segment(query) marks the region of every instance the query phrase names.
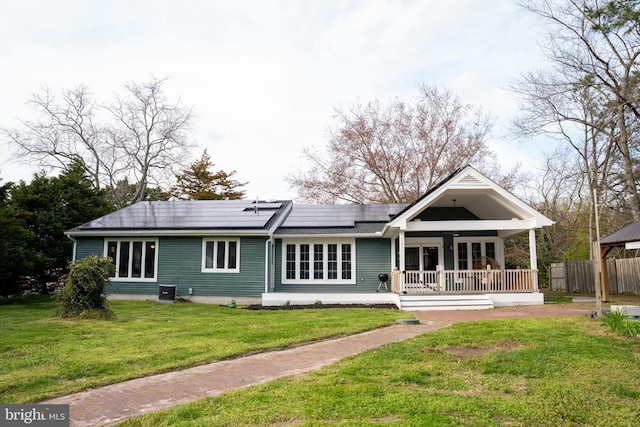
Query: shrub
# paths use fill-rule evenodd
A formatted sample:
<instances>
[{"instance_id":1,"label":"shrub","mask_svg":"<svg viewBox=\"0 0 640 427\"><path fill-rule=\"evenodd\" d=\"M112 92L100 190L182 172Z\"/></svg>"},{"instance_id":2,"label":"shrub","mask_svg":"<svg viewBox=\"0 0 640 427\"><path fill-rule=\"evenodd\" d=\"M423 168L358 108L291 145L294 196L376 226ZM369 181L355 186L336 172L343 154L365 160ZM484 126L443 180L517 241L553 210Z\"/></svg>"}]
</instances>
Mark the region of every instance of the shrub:
<instances>
[{"instance_id":1,"label":"shrub","mask_svg":"<svg viewBox=\"0 0 640 427\"><path fill-rule=\"evenodd\" d=\"M108 307L106 301L105 288L114 272L114 267L110 259L106 257L90 256L71 263L69 272L64 279L65 286L58 292L57 297L59 305L59 315L63 317L96 318L109 317L112 313Z\"/></svg>"},{"instance_id":2,"label":"shrub","mask_svg":"<svg viewBox=\"0 0 640 427\"><path fill-rule=\"evenodd\" d=\"M640 321L626 319L624 314L618 310L607 314L603 320L604 323L614 332L625 337L636 338L640 336Z\"/></svg>"}]
</instances>

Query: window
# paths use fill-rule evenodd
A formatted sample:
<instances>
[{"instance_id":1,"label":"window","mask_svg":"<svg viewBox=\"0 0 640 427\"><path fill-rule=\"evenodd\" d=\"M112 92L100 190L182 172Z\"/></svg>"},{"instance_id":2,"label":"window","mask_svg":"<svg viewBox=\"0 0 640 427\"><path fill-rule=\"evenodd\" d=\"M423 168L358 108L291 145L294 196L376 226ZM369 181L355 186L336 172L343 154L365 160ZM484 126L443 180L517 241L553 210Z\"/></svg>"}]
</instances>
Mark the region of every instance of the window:
<instances>
[{"instance_id":1,"label":"window","mask_svg":"<svg viewBox=\"0 0 640 427\"><path fill-rule=\"evenodd\" d=\"M336 280L337 278L338 267L337 260L338 253L337 248L337 244L328 244L328 279Z\"/></svg>"},{"instance_id":2,"label":"window","mask_svg":"<svg viewBox=\"0 0 640 427\"><path fill-rule=\"evenodd\" d=\"M291 280L296 279L296 245L288 244L286 247L286 279Z\"/></svg>"},{"instance_id":3,"label":"window","mask_svg":"<svg viewBox=\"0 0 640 427\"><path fill-rule=\"evenodd\" d=\"M461 270L467 270L468 268L468 258L467 243L458 243L458 269Z\"/></svg>"},{"instance_id":4,"label":"window","mask_svg":"<svg viewBox=\"0 0 640 427\"><path fill-rule=\"evenodd\" d=\"M309 280L309 272L310 268L309 263L309 253L310 249L308 244L300 245L300 251L299 273L300 279L305 280Z\"/></svg>"},{"instance_id":5,"label":"window","mask_svg":"<svg viewBox=\"0 0 640 427\"><path fill-rule=\"evenodd\" d=\"M239 251L240 245L238 240L203 240L203 253L202 272L239 272Z\"/></svg>"},{"instance_id":6,"label":"window","mask_svg":"<svg viewBox=\"0 0 640 427\"><path fill-rule=\"evenodd\" d=\"M106 243L106 254L111 260L115 267L115 274L112 280L128 280L155 281L156 276L157 244L157 240L108 240Z\"/></svg>"},{"instance_id":7,"label":"window","mask_svg":"<svg viewBox=\"0 0 640 427\"><path fill-rule=\"evenodd\" d=\"M465 270L478 268L482 269L486 268L486 262L479 266L478 261L484 259L481 257L488 257L496 259L500 256L497 252L497 241L494 240L490 241L458 241L456 256L458 270Z\"/></svg>"},{"instance_id":8,"label":"window","mask_svg":"<svg viewBox=\"0 0 640 427\"><path fill-rule=\"evenodd\" d=\"M352 272L351 269L351 244L342 244L341 258L342 260L342 280L350 280Z\"/></svg>"},{"instance_id":9,"label":"window","mask_svg":"<svg viewBox=\"0 0 640 427\"><path fill-rule=\"evenodd\" d=\"M322 280L324 277L324 270L323 255L324 245L320 244L314 244L314 280Z\"/></svg>"},{"instance_id":10,"label":"window","mask_svg":"<svg viewBox=\"0 0 640 427\"><path fill-rule=\"evenodd\" d=\"M354 283L355 272L354 251L354 242L339 242L301 242L297 243L283 242L283 283L297 283Z\"/></svg>"}]
</instances>

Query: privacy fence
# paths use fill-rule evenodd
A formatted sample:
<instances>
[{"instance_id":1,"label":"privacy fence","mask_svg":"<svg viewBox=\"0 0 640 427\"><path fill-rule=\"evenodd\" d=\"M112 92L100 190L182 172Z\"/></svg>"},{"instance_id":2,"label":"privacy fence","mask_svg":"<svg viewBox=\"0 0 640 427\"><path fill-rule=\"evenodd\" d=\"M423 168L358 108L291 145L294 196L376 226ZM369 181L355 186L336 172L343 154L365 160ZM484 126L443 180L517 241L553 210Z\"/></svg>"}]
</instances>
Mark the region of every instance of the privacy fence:
<instances>
[{"instance_id":1,"label":"privacy fence","mask_svg":"<svg viewBox=\"0 0 640 427\"><path fill-rule=\"evenodd\" d=\"M552 291L575 293L595 293L593 266L591 261L567 261L563 263L557 263L551 264L550 271L550 285ZM629 293L640 295L640 258L629 258L625 259L608 259L607 264L609 287L609 294Z\"/></svg>"}]
</instances>

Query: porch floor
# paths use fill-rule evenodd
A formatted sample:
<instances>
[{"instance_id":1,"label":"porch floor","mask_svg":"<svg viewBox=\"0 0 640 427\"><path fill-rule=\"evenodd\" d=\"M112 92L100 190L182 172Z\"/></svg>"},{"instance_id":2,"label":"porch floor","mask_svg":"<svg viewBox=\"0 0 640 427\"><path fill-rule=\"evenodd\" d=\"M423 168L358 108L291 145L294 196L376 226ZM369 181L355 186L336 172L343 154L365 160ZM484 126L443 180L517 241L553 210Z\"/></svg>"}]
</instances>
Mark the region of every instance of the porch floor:
<instances>
[{"instance_id":1,"label":"porch floor","mask_svg":"<svg viewBox=\"0 0 640 427\"><path fill-rule=\"evenodd\" d=\"M544 304L544 295L538 292L526 293L453 294L409 295L401 295L390 292L366 293L307 293L274 292L262 294L262 305L269 306L292 305L306 305L315 304L319 302L325 304L394 304L401 310L413 311L424 310L470 310L487 309L496 307L538 305Z\"/></svg>"}]
</instances>

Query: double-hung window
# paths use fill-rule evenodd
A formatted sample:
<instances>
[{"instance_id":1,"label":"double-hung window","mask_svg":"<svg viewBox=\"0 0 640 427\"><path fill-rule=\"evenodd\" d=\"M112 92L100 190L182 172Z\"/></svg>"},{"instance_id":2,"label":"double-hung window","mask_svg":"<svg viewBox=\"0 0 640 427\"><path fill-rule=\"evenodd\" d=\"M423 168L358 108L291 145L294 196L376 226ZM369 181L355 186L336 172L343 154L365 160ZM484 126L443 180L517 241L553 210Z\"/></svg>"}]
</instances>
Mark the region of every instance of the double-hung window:
<instances>
[{"instance_id":1,"label":"double-hung window","mask_svg":"<svg viewBox=\"0 0 640 427\"><path fill-rule=\"evenodd\" d=\"M343 241L305 242L288 241L284 240L282 250L282 265L283 283L337 283L352 284L355 280L355 242L351 240Z\"/></svg>"},{"instance_id":2,"label":"double-hung window","mask_svg":"<svg viewBox=\"0 0 640 427\"><path fill-rule=\"evenodd\" d=\"M202 264L202 272L227 272L236 273L240 271L239 263L240 249L240 244L239 240L231 239L204 239L202 251L203 255Z\"/></svg>"},{"instance_id":3,"label":"double-hung window","mask_svg":"<svg viewBox=\"0 0 640 427\"><path fill-rule=\"evenodd\" d=\"M120 280L143 281L155 281L157 276L157 248L158 244L157 240L146 239L138 240L110 239L105 242L105 248L106 256L110 258L115 267L115 273L111 280L117 281Z\"/></svg>"}]
</instances>

